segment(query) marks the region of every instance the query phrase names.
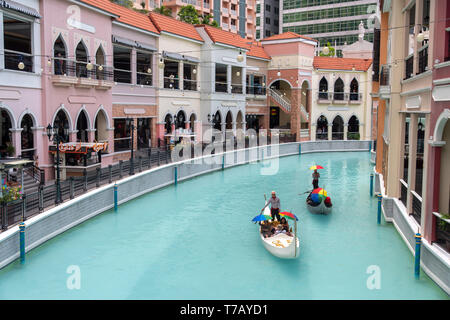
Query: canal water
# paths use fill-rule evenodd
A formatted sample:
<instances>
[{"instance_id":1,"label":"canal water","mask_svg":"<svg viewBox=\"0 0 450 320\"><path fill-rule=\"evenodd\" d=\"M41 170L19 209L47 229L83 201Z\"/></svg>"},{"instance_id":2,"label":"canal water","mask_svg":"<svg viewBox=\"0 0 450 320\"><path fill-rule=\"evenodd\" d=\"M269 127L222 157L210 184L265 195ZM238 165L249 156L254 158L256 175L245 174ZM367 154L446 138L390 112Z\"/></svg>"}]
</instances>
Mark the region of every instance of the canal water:
<instances>
[{"instance_id":1,"label":"canal water","mask_svg":"<svg viewBox=\"0 0 450 320\"><path fill-rule=\"evenodd\" d=\"M28 253L24 266L17 261L0 270L0 299L448 299L447 295L422 270L420 279L414 278L414 258L392 224L382 221L381 225L377 224L377 199L369 197L369 176L372 171L368 153L355 152L306 154L279 159L279 171L273 175L261 175L261 168L268 163L258 163L236 167L198 177L148 194L120 206L118 212L108 211L52 239ZM265 250L258 235L258 226L250 222L264 206L264 193L268 196L274 189L281 199L281 210L294 212L299 218L300 257L294 260L280 260ZM311 172L308 167L315 164L322 165L320 185L328 191L333 203L333 211L329 216L313 215L306 210L305 203L306 195L298 195L311 189Z\"/></svg>"}]
</instances>

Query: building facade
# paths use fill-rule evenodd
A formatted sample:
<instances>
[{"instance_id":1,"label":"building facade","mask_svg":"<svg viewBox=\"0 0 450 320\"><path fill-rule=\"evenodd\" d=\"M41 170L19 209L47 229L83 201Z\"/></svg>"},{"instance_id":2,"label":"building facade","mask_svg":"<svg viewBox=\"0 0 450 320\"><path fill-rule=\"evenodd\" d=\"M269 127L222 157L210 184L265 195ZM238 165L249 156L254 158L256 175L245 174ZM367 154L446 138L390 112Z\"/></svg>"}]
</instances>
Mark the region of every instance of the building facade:
<instances>
[{"instance_id":1,"label":"building facade","mask_svg":"<svg viewBox=\"0 0 450 320\"><path fill-rule=\"evenodd\" d=\"M280 2L280 33L290 31L311 37L319 41L320 48L326 46L328 42L337 50L338 56L341 56L341 51L344 46L358 41L359 26L362 21L367 32L364 36L365 41L373 42L373 37L374 25L376 17L378 0L346 1L327 0L325 1L306 1L284 0Z\"/></svg>"},{"instance_id":2,"label":"building facade","mask_svg":"<svg viewBox=\"0 0 450 320\"><path fill-rule=\"evenodd\" d=\"M312 83L313 93L312 97L311 120L312 124L311 135L311 140L371 140L371 85L372 59L366 59L338 58L321 57L314 57L314 69L312 79Z\"/></svg>"},{"instance_id":3,"label":"building facade","mask_svg":"<svg viewBox=\"0 0 450 320\"><path fill-rule=\"evenodd\" d=\"M280 0L256 0L256 40L260 40L274 35L279 34L280 26Z\"/></svg>"},{"instance_id":4,"label":"building facade","mask_svg":"<svg viewBox=\"0 0 450 320\"><path fill-rule=\"evenodd\" d=\"M8 3L0 3L0 53L0 151L0 157L22 157L37 160L39 154L43 154L45 147L43 143L42 136L45 120L42 116L42 77L45 77L41 57L41 20L42 16L38 0L33 1L17 1L15 6Z\"/></svg>"}]
</instances>

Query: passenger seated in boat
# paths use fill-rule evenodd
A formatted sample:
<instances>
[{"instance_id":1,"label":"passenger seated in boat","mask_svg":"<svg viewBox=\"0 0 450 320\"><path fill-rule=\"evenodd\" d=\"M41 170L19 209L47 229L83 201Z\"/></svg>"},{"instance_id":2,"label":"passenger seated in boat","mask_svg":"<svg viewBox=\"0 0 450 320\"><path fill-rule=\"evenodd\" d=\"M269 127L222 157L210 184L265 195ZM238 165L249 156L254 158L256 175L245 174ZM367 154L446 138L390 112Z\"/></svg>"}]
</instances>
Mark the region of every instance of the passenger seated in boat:
<instances>
[{"instance_id":1,"label":"passenger seated in boat","mask_svg":"<svg viewBox=\"0 0 450 320\"><path fill-rule=\"evenodd\" d=\"M261 225L261 232L264 238L267 238L272 236L272 226L270 222L268 221L264 221Z\"/></svg>"},{"instance_id":2,"label":"passenger seated in boat","mask_svg":"<svg viewBox=\"0 0 450 320\"><path fill-rule=\"evenodd\" d=\"M309 205L314 207L319 205L321 203L319 202L320 203L315 203L311 198L311 192L308 196L306 201L308 205Z\"/></svg>"},{"instance_id":3,"label":"passenger seated in boat","mask_svg":"<svg viewBox=\"0 0 450 320\"><path fill-rule=\"evenodd\" d=\"M327 197L324 201L325 206L329 208L330 207L332 207L332 205L330 197Z\"/></svg>"},{"instance_id":4,"label":"passenger seated in boat","mask_svg":"<svg viewBox=\"0 0 450 320\"><path fill-rule=\"evenodd\" d=\"M280 222L280 224L282 227L283 233L284 231L287 235L292 236L291 231L290 233L289 225L286 218L283 217Z\"/></svg>"}]
</instances>

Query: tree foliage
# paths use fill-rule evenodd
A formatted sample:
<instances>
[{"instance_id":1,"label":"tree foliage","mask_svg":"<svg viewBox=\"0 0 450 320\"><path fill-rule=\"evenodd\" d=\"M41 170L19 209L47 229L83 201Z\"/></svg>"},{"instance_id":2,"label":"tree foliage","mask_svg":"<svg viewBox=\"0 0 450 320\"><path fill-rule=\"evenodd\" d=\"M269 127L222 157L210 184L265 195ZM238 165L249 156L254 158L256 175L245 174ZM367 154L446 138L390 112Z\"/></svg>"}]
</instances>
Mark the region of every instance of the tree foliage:
<instances>
[{"instance_id":1,"label":"tree foliage","mask_svg":"<svg viewBox=\"0 0 450 320\"><path fill-rule=\"evenodd\" d=\"M191 24L199 24L200 22L199 16L197 12L197 11L193 5L188 5L181 8L178 14L179 20Z\"/></svg>"},{"instance_id":2,"label":"tree foliage","mask_svg":"<svg viewBox=\"0 0 450 320\"><path fill-rule=\"evenodd\" d=\"M171 16L171 9L168 8L162 5L160 5L162 6L158 8L154 8L153 11L153 12L161 14L167 16Z\"/></svg>"},{"instance_id":3,"label":"tree foliage","mask_svg":"<svg viewBox=\"0 0 450 320\"><path fill-rule=\"evenodd\" d=\"M327 46L329 50L329 52L330 53L326 54L321 51L319 54L319 56L324 56L331 57L335 56L335 48L331 46L330 42L327 42Z\"/></svg>"},{"instance_id":4,"label":"tree foliage","mask_svg":"<svg viewBox=\"0 0 450 320\"><path fill-rule=\"evenodd\" d=\"M134 7L133 2L132 0L109 0L112 2L120 5L131 9L132 8Z\"/></svg>"}]
</instances>

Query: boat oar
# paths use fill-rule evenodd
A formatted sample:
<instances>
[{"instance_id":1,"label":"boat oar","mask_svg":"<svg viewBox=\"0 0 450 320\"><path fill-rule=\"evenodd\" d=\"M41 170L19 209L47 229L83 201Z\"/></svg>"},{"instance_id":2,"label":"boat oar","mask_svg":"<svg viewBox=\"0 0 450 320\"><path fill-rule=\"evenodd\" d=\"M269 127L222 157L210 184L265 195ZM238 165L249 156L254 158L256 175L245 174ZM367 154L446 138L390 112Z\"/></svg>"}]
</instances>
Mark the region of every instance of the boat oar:
<instances>
[{"instance_id":1,"label":"boat oar","mask_svg":"<svg viewBox=\"0 0 450 320\"><path fill-rule=\"evenodd\" d=\"M307 191L298 195L302 195L313 192L311 191Z\"/></svg>"}]
</instances>

